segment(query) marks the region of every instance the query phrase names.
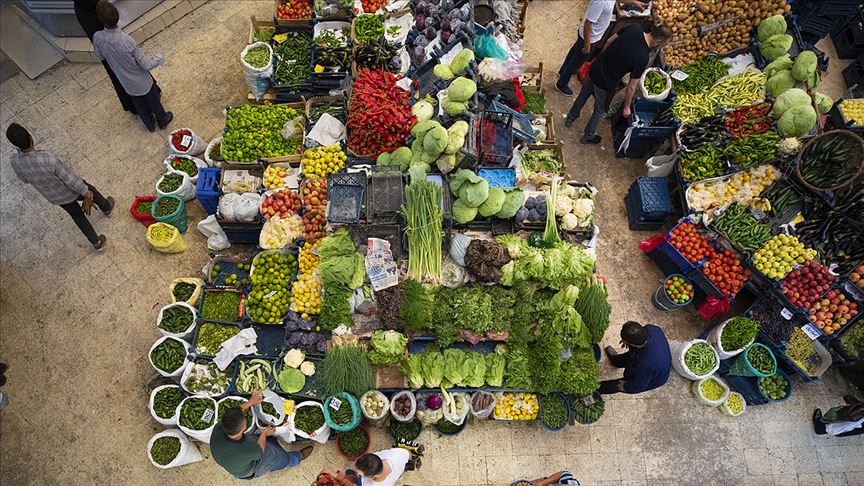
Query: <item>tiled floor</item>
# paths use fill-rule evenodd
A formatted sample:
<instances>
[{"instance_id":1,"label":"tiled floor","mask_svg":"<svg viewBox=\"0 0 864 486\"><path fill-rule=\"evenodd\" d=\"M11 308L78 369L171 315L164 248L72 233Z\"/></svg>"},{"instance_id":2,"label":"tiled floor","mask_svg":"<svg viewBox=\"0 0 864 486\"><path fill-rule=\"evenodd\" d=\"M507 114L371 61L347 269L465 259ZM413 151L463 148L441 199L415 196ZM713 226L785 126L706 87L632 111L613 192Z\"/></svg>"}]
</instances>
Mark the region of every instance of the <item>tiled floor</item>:
<instances>
[{"instance_id":1,"label":"tiled floor","mask_svg":"<svg viewBox=\"0 0 864 486\"><path fill-rule=\"evenodd\" d=\"M205 241L193 228L186 238L191 250L173 257L151 251L144 239L144 228L125 213L135 195L152 194L166 154L166 131L150 135L135 118L121 111L101 65L64 64L31 82L19 73L0 85L0 118L3 130L13 120L30 127L41 147L55 152L90 182L117 200L119 210L109 219L93 216L94 225L110 239L104 253L94 253L63 211L46 204L34 190L19 183L9 167L10 145L2 140L0 174L0 359L10 365L4 390L12 404L0 413L0 482L4 484L226 484L233 481L211 459L168 472L153 468L146 458L145 443L160 428L148 415L146 385L152 374L145 354L158 335L153 323L158 309L168 301L167 286L174 277L198 275L207 257ZM796 387L793 398L782 404L751 408L741 419L730 418L694 402L683 380L675 376L665 388L642 395L610 397L606 415L592 427L570 427L559 433L547 432L534 425L489 422L472 424L457 438L438 438L426 430L419 440L428 447L422 471L406 474L403 483L418 486L491 484L503 486L520 477L532 477L569 467L586 484L635 484L864 485L863 438L827 439L813 436L808 424L812 408L837 404L847 388L830 371L824 381ZM147 50L164 52L169 62L154 73L163 91L165 105L175 113L174 127L189 127L207 140L223 128L223 106L244 103L246 90L237 58L248 33L250 13L262 18L271 14L272 2L219 2L205 5L144 44ZM608 142L594 148L578 145L576 128L568 131L560 127L571 175L595 183L600 191L597 220L602 229L598 267L609 278L614 320L605 344L616 344L619 324L628 319L660 323L672 339L693 338L705 325L693 311L661 314L648 303L660 274L635 244L649 234L628 232L622 198L633 178L644 173L641 161L614 158ZM548 101L557 114L568 109L568 101L553 91L554 71L572 41L585 1L547 0L531 4L526 42L529 63L546 61ZM301 467L267 477L260 483L309 485L321 467L347 467L332 445L321 447ZM387 447L384 434L376 431L373 446ZM200 220L203 211L193 202L191 221ZM609 141L608 125L600 133ZM615 373L604 364L604 376Z\"/></svg>"}]
</instances>

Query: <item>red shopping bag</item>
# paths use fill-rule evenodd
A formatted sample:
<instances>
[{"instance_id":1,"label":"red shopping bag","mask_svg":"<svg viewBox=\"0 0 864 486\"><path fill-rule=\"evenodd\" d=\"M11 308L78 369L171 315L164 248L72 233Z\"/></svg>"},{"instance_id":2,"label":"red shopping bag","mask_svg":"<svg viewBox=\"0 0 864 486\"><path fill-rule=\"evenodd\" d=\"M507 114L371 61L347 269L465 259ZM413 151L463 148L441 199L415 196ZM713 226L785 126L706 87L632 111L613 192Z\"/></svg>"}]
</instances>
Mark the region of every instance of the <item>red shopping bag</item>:
<instances>
[{"instance_id":1,"label":"red shopping bag","mask_svg":"<svg viewBox=\"0 0 864 486\"><path fill-rule=\"evenodd\" d=\"M581 84L585 82L584 81L588 74L590 67L594 60L583 63L577 71L577 76Z\"/></svg>"}]
</instances>

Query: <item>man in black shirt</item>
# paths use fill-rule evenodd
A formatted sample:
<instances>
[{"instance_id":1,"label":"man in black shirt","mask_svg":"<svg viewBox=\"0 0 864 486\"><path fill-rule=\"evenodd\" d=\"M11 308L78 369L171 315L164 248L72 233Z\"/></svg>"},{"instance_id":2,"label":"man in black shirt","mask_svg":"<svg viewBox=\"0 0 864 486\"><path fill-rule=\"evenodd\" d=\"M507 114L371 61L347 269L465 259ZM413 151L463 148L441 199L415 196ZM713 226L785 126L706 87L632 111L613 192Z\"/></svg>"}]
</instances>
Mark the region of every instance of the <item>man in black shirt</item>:
<instances>
[{"instance_id":1,"label":"man in black shirt","mask_svg":"<svg viewBox=\"0 0 864 486\"><path fill-rule=\"evenodd\" d=\"M600 122L604 118L608 104L616 91L621 78L626 74L630 73L630 80L625 89L625 97L622 115L626 118L630 115L631 105L640 78L647 66L650 50L660 47L672 37L671 29L663 24L653 26L649 32L644 32L640 26L634 25L626 28L611 37L602 52L591 65L589 72L578 96L575 100L565 119L565 125L570 128L574 120L578 118L583 107L589 97L594 96L594 109L591 117L587 124L580 142L584 144L599 144L602 138L595 134Z\"/></svg>"}]
</instances>

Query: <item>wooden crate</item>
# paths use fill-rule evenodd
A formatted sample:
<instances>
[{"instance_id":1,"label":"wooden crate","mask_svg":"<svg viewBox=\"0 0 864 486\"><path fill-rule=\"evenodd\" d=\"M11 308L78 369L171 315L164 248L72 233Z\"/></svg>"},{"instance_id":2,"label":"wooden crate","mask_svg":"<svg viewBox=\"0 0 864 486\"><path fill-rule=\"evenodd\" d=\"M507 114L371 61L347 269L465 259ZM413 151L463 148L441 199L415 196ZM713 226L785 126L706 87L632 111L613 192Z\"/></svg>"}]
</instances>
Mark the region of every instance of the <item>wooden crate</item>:
<instances>
[{"instance_id":1,"label":"wooden crate","mask_svg":"<svg viewBox=\"0 0 864 486\"><path fill-rule=\"evenodd\" d=\"M284 0L274 0L274 7L273 16L275 24L279 26L296 27L309 27L312 23L312 18L304 19L279 19L277 15L277 10L280 4L285 3ZM309 0L311 6L313 0Z\"/></svg>"},{"instance_id":2,"label":"wooden crate","mask_svg":"<svg viewBox=\"0 0 864 486\"><path fill-rule=\"evenodd\" d=\"M536 66L528 67L525 71L521 85L523 89L538 89L542 87L543 85L544 66L542 61Z\"/></svg>"},{"instance_id":3,"label":"wooden crate","mask_svg":"<svg viewBox=\"0 0 864 486\"><path fill-rule=\"evenodd\" d=\"M539 144L545 144L554 143L557 141L555 129L554 124L554 120L555 114L550 110L548 110L544 113L534 114L534 118L542 116L546 119L546 136L544 140L537 143Z\"/></svg>"},{"instance_id":4,"label":"wooden crate","mask_svg":"<svg viewBox=\"0 0 864 486\"><path fill-rule=\"evenodd\" d=\"M255 35L264 28L274 31L275 27L274 23L272 19L268 20L258 20L255 15L252 15L248 43L252 43L255 42Z\"/></svg>"}]
</instances>

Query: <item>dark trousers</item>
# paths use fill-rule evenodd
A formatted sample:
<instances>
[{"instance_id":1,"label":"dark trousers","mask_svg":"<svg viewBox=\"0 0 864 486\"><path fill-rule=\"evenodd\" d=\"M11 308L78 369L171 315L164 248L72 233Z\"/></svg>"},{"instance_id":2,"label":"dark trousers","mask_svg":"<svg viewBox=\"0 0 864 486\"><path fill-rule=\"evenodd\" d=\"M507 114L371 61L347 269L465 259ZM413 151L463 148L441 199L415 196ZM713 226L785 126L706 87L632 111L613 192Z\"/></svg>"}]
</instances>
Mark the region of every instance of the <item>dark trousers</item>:
<instances>
[{"instance_id":1,"label":"dark trousers","mask_svg":"<svg viewBox=\"0 0 864 486\"><path fill-rule=\"evenodd\" d=\"M81 231L94 246L100 240L79 203L85 197L80 197L75 201L60 205L72 218ZM96 206L105 213L110 207L110 205L106 198L93 186L87 183L88 188L93 194L93 199Z\"/></svg>"},{"instance_id":2,"label":"dark trousers","mask_svg":"<svg viewBox=\"0 0 864 486\"><path fill-rule=\"evenodd\" d=\"M154 82L149 92L142 96L132 96L132 100L134 104L138 114L142 121L149 130L154 130L157 122L161 125L166 121L166 113L162 105L157 84Z\"/></svg>"},{"instance_id":3,"label":"dark trousers","mask_svg":"<svg viewBox=\"0 0 864 486\"><path fill-rule=\"evenodd\" d=\"M74 3L74 9L77 20L91 42L95 33L103 29L104 25L99 19L95 9L96 1L76 0ZM136 113L136 109L131 97L126 92L119 80L106 61L102 60L102 64L108 75L123 109L134 114Z\"/></svg>"},{"instance_id":4,"label":"dark trousers","mask_svg":"<svg viewBox=\"0 0 864 486\"><path fill-rule=\"evenodd\" d=\"M589 98L593 96L594 100L594 105L592 115L585 127L584 134L586 138L591 138L595 136L600 123L605 116L607 107L613 95L613 91L601 88L595 84L589 75L585 80L578 95L570 109L567 115L567 119L574 120L578 118L585 104Z\"/></svg>"},{"instance_id":5,"label":"dark trousers","mask_svg":"<svg viewBox=\"0 0 864 486\"><path fill-rule=\"evenodd\" d=\"M631 363L635 355L633 349L627 350L627 352L615 355L608 356L610 363L617 368L624 368ZM618 385L624 381L620 379L615 379L613 380L606 380L601 382L599 391L601 395L613 394L623 392L618 389Z\"/></svg>"},{"instance_id":6,"label":"dark trousers","mask_svg":"<svg viewBox=\"0 0 864 486\"><path fill-rule=\"evenodd\" d=\"M589 59L594 53L597 43L591 44L591 49L587 55L582 53L585 41L580 35L577 41L570 49L558 73L559 77L558 86L567 86L571 78L575 74L585 61Z\"/></svg>"}]
</instances>

